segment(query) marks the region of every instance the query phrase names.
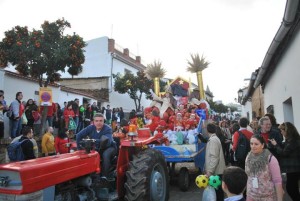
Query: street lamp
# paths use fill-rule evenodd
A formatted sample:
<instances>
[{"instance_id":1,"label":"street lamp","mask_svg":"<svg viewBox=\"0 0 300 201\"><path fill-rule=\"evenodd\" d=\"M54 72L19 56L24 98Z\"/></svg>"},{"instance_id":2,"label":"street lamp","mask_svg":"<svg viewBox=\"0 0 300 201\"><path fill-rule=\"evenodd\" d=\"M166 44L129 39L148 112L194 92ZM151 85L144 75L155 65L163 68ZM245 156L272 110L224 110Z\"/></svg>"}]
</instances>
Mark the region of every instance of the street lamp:
<instances>
[{"instance_id":1,"label":"street lamp","mask_svg":"<svg viewBox=\"0 0 300 201\"><path fill-rule=\"evenodd\" d=\"M242 101L243 95L243 91L244 90L240 89L238 91L238 102L241 103Z\"/></svg>"}]
</instances>

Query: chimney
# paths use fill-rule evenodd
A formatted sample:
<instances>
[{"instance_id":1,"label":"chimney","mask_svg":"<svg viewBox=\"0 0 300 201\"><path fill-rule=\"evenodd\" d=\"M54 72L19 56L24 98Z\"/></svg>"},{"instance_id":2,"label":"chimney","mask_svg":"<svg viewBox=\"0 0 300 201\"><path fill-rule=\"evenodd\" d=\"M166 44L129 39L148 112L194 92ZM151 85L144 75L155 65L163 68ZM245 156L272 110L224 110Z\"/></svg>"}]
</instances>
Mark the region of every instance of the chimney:
<instances>
[{"instance_id":1,"label":"chimney","mask_svg":"<svg viewBox=\"0 0 300 201\"><path fill-rule=\"evenodd\" d=\"M129 56L129 49L127 48L126 47L123 51L124 56L130 57Z\"/></svg>"},{"instance_id":2,"label":"chimney","mask_svg":"<svg viewBox=\"0 0 300 201\"><path fill-rule=\"evenodd\" d=\"M141 56L136 56L136 63L141 64Z\"/></svg>"},{"instance_id":3,"label":"chimney","mask_svg":"<svg viewBox=\"0 0 300 201\"><path fill-rule=\"evenodd\" d=\"M108 52L114 52L115 48L115 40L113 39L108 39Z\"/></svg>"}]
</instances>

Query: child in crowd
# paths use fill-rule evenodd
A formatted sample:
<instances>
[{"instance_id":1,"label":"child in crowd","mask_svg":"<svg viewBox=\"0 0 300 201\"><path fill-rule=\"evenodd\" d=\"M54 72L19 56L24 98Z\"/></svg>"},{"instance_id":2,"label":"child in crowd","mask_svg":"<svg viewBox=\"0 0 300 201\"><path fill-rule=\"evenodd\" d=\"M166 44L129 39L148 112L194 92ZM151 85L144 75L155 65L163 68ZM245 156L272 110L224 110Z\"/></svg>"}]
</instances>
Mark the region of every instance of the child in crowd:
<instances>
[{"instance_id":1,"label":"child in crowd","mask_svg":"<svg viewBox=\"0 0 300 201\"><path fill-rule=\"evenodd\" d=\"M69 134L67 129L61 129L63 130L59 132L57 137L55 139L55 149L57 154L62 154L71 152L70 151L70 140L68 136L68 134Z\"/></svg>"},{"instance_id":2,"label":"child in crowd","mask_svg":"<svg viewBox=\"0 0 300 201\"><path fill-rule=\"evenodd\" d=\"M230 166L224 170L222 181L222 188L225 193L226 193L227 197L224 201L245 201L245 199L243 197L243 193L246 187L248 177L244 170L238 167L234 166Z\"/></svg>"}]
</instances>

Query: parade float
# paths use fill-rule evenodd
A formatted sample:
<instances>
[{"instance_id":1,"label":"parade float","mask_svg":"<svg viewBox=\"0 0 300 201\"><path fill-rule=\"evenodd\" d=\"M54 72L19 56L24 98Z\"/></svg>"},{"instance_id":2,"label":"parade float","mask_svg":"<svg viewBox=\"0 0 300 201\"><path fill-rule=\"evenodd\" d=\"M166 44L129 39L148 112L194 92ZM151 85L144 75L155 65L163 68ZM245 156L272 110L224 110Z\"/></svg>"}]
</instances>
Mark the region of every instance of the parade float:
<instances>
[{"instance_id":1,"label":"parade float","mask_svg":"<svg viewBox=\"0 0 300 201\"><path fill-rule=\"evenodd\" d=\"M200 97L198 89L191 91L191 82L179 77L177 77L167 85L165 92L159 92L159 84L154 81L154 92L152 92L152 101L150 105L143 110L144 117L138 115L130 117L130 126L135 125L138 130L149 130L152 136L162 133L168 140L165 144L153 146L152 148L161 151L165 157L169 168L169 174L171 181L177 180L179 186L182 191L187 191L190 185L189 174L189 169L184 165L182 164L178 174L175 170L176 164L180 163L193 162L200 172L203 171L205 156L205 143L203 143L198 139L198 135L205 133L205 126L209 118L209 104L203 99L200 100L196 97ZM126 135L121 133L113 135L126 139ZM143 117L146 121L142 121Z\"/></svg>"}]
</instances>

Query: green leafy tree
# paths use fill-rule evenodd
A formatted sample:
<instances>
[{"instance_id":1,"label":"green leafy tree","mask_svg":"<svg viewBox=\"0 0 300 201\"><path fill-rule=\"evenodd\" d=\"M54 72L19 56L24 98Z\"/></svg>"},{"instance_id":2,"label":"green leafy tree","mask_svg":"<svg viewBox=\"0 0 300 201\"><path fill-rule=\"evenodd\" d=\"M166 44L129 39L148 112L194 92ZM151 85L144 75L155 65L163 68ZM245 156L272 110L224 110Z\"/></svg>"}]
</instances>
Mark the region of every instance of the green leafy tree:
<instances>
[{"instance_id":1,"label":"green leafy tree","mask_svg":"<svg viewBox=\"0 0 300 201\"><path fill-rule=\"evenodd\" d=\"M11 63L20 74L38 79L40 87L47 87L49 83L57 80L61 76L56 72L60 71L65 72L67 67L68 71L72 76L77 75L82 71L82 65L85 60L83 48L87 45L80 36L74 33L73 35L63 35L65 29L71 27L70 23L63 19L59 19L54 22L45 21L41 26L43 30L36 30L28 31L27 27L16 26L12 29L5 32L5 36L0 43L0 67L6 67L8 63Z\"/></svg>"},{"instance_id":2,"label":"green leafy tree","mask_svg":"<svg viewBox=\"0 0 300 201\"><path fill-rule=\"evenodd\" d=\"M70 23L63 19L59 19L54 22L45 21L41 26L42 30L35 30L29 31L27 27L16 26L10 30L5 32L5 36L0 43L0 67L6 67L10 62L19 73L25 76L30 76L39 80L40 87L47 87L49 83L56 81L61 77L58 71L65 72L66 69L72 76L77 75L82 71L82 65L85 60L83 47L87 46L82 37L74 33L73 35L64 35L65 29L71 27ZM44 125L48 108L46 106L42 116L42 125Z\"/></svg>"},{"instance_id":3,"label":"green leafy tree","mask_svg":"<svg viewBox=\"0 0 300 201\"><path fill-rule=\"evenodd\" d=\"M153 87L153 81L146 78L145 73L142 71L138 71L136 75L136 76L133 74L129 72L124 75L122 75L119 73L115 75L114 73L113 77L115 81L114 86L114 90L121 94L125 94L127 93L134 102L137 111L140 111L141 105L140 106L141 99L143 94L145 94L146 98L149 99L151 98L151 94L150 89L154 88Z\"/></svg>"},{"instance_id":4,"label":"green leafy tree","mask_svg":"<svg viewBox=\"0 0 300 201\"><path fill-rule=\"evenodd\" d=\"M211 109L218 113L226 113L227 111L227 109L228 107L221 103L222 104L216 104L216 103L212 101L208 101L209 104Z\"/></svg>"}]
</instances>

